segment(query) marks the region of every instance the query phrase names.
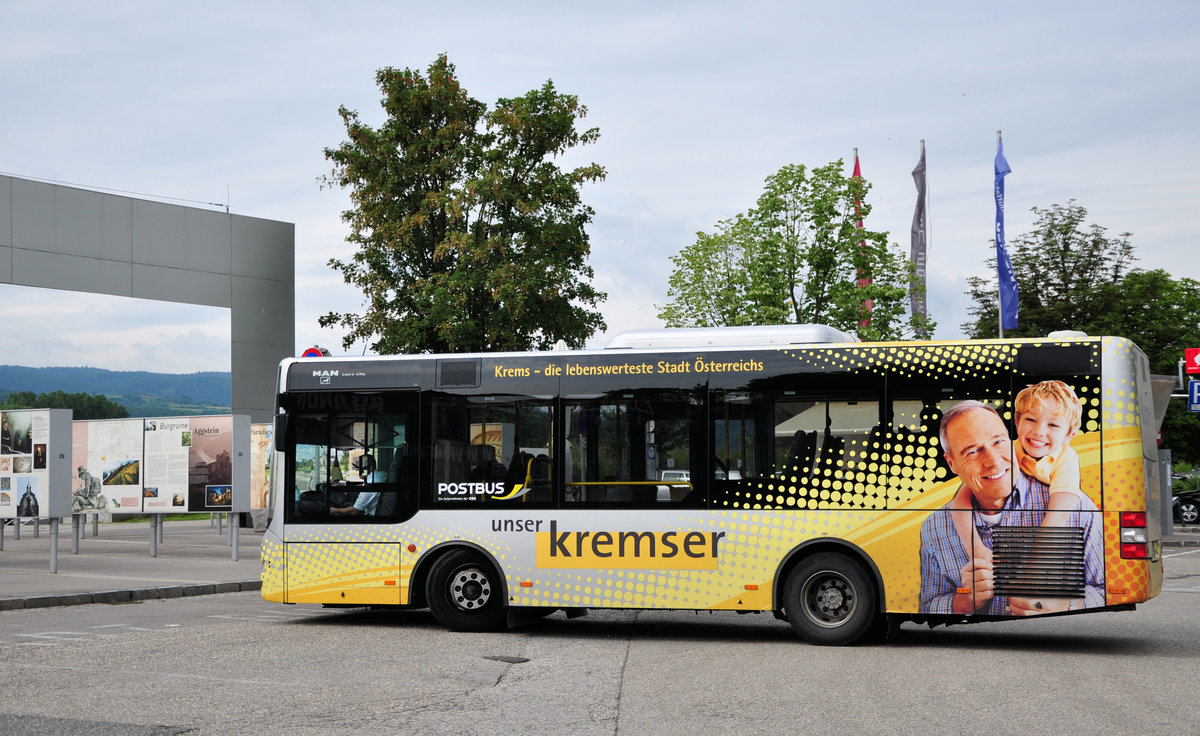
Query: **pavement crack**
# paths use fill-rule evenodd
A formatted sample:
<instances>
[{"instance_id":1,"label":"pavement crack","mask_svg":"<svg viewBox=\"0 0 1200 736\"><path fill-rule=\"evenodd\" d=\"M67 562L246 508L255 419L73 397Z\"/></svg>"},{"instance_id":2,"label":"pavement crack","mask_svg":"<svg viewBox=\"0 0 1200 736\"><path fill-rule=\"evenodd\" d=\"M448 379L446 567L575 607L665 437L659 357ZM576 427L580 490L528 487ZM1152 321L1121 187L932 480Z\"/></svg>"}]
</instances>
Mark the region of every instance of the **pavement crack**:
<instances>
[{"instance_id":1,"label":"pavement crack","mask_svg":"<svg viewBox=\"0 0 1200 736\"><path fill-rule=\"evenodd\" d=\"M636 630L637 622L643 611L636 611L630 620L625 641L625 648L616 685L616 711L612 733L616 736L621 733L622 702L624 693L624 681L632 647L632 639Z\"/></svg>"}]
</instances>

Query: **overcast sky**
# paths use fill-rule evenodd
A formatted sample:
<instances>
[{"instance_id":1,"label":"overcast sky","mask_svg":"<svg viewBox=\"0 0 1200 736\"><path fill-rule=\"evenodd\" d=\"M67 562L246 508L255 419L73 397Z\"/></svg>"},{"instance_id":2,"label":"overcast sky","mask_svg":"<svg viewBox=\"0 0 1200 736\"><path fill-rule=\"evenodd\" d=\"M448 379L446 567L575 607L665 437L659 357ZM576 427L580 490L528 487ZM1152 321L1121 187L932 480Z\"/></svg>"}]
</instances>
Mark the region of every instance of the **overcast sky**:
<instances>
[{"instance_id":1,"label":"overcast sky","mask_svg":"<svg viewBox=\"0 0 1200 736\"><path fill-rule=\"evenodd\" d=\"M329 169L321 150L345 139L336 108L345 104L374 126L383 120L373 73L382 66L424 68L446 51L468 93L485 103L522 94L551 79L560 92L578 95L602 138L565 162L596 161L608 170L607 180L585 186L583 196L597 213L589 230L597 287L610 295L602 310L609 327L591 346L624 329L658 326L656 306L665 303L670 257L718 222L752 206L766 177L790 162L818 166L842 157L848 173L857 146L873 210L866 224L907 249L915 196L911 171L927 141L930 236L928 299L938 338L959 338L966 316L965 277L984 274L993 224L992 169L998 128L1013 172L1006 180L1008 239L1031 229L1031 209L1074 200L1112 234L1130 232L1140 266L1200 279L1193 224L1199 170L1200 4L1192 2L868 3L591 2L456 3L400 2L306 3L0 2L0 173L167 200L296 224L296 350L318 343L341 355L341 333L316 326L320 313L361 309L361 299L326 263L351 254L339 213L349 205L345 191L319 189L317 179ZM227 311L0 286L0 362L182 372L229 369Z\"/></svg>"}]
</instances>

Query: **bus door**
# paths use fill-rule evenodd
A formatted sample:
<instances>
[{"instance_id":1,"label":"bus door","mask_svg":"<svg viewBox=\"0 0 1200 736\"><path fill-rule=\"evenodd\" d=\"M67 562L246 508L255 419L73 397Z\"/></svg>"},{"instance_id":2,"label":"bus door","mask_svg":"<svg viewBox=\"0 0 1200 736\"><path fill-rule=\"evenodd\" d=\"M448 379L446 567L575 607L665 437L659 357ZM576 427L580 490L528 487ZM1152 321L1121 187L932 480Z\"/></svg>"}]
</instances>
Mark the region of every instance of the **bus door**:
<instances>
[{"instance_id":1,"label":"bus door","mask_svg":"<svg viewBox=\"0 0 1200 736\"><path fill-rule=\"evenodd\" d=\"M396 605L406 602L411 560L406 567L402 555L403 536L394 524L411 518L416 510L416 462L410 462L408 447L416 441L417 391L366 394L350 393L292 394L288 428L292 448L285 539L286 602L361 605Z\"/></svg>"}]
</instances>

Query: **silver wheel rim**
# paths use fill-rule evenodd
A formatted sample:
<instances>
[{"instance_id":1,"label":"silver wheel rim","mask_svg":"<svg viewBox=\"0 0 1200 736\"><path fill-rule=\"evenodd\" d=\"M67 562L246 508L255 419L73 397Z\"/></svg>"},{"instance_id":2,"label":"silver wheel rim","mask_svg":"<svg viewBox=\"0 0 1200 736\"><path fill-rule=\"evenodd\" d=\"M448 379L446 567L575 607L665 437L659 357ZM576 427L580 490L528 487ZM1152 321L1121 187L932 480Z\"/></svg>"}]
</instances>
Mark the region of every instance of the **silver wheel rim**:
<instances>
[{"instance_id":1,"label":"silver wheel rim","mask_svg":"<svg viewBox=\"0 0 1200 736\"><path fill-rule=\"evenodd\" d=\"M1184 505L1180 511L1181 520L1186 523L1190 523L1195 522L1200 515L1196 506Z\"/></svg>"},{"instance_id":2,"label":"silver wheel rim","mask_svg":"<svg viewBox=\"0 0 1200 736\"><path fill-rule=\"evenodd\" d=\"M812 623L823 628L836 628L846 623L854 614L858 605L858 599L854 585L843 575L834 571L821 571L810 576L804 583L800 592L801 605L804 616Z\"/></svg>"},{"instance_id":3,"label":"silver wheel rim","mask_svg":"<svg viewBox=\"0 0 1200 736\"><path fill-rule=\"evenodd\" d=\"M490 581L486 574L480 569L472 566L460 569L453 574L449 583L448 590L451 602L460 610L468 612L478 611L486 605L490 599L492 593Z\"/></svg>"}]
</instances>

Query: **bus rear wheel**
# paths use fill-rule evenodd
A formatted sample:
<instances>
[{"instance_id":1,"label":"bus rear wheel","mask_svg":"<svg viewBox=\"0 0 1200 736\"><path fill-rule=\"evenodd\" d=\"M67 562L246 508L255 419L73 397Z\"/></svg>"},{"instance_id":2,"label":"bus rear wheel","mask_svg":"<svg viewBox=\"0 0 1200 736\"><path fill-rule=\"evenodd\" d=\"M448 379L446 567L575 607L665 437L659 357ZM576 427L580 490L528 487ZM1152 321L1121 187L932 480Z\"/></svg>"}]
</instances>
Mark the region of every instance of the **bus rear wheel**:
<instances>
[{"instance_id":1,"label":"bus rear wheel","mask_svg":"<svg viewBox=\"0 0 1200 736\"><path fill-rule=\"evenodd\" d=\"M428 605L435 619L449 630L476 632L496 630L505 619L504 594L495 569L478 555L462 549L449 552L436 561L431 569L426 588Z\"/></svg>"},{"instance_id":2,"label":"bus rear wheel","mask_svg":"<svg viewBox=\"0 0 1200 736\"><path fill-rule=\"evenodd\" d=\"M879 618L877 595L872 580L862 565L842 554L822 552L801 560L788 576L784 589L784 611L791 626L805 641L820 645L845 645L859 641L873 631Z\"/></svg>"}]
</instances>

